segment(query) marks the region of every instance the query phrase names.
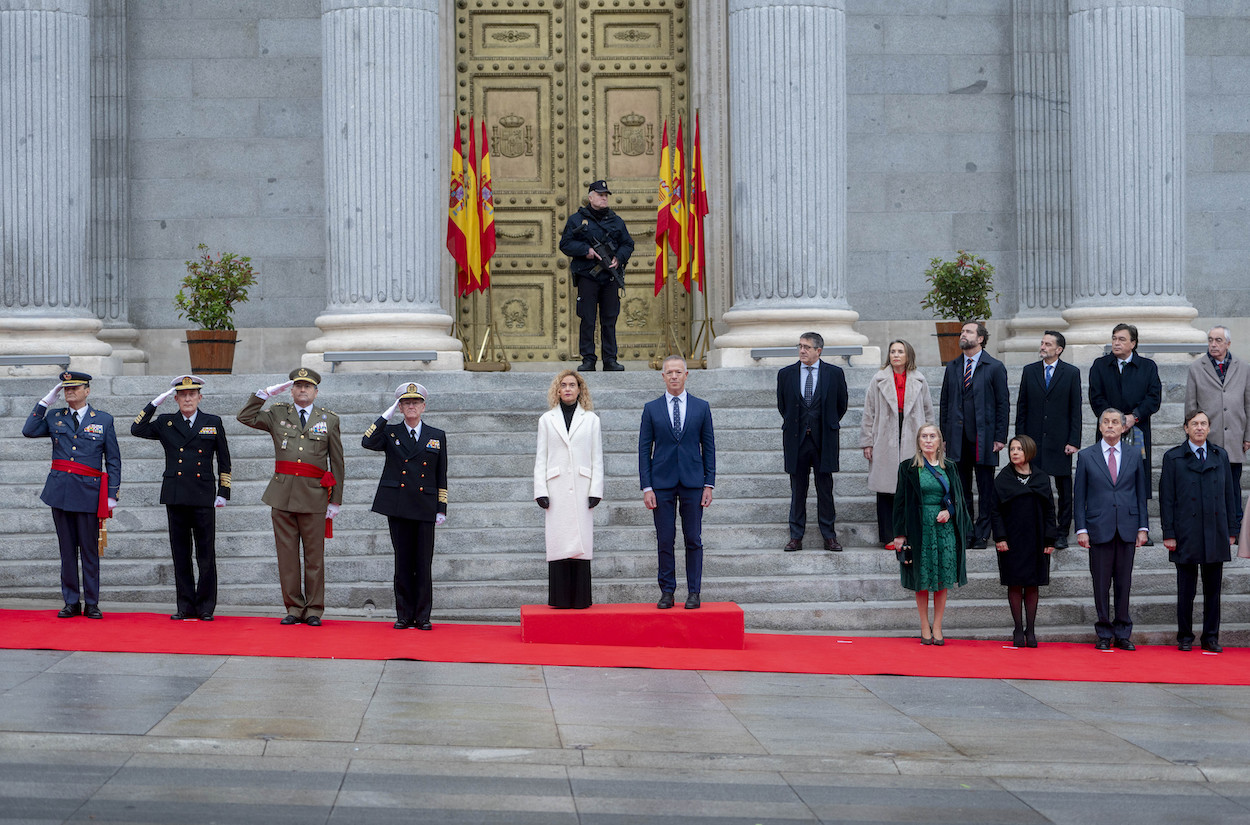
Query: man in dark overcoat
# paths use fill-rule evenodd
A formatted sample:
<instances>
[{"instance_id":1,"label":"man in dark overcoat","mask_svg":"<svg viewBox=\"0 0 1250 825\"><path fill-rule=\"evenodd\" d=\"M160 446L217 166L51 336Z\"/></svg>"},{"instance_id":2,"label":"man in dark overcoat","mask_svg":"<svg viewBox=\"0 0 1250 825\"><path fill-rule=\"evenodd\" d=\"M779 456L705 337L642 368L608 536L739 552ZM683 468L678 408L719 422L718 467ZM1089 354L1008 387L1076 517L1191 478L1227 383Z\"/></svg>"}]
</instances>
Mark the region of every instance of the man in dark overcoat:
<instances>
[{"instance_id":1,"label":"man in dark overcoat","mask_svg":"<svg viewBox=\"0 0 1250 825\"><path fill-rule=\"evenodd\" d=\"M1089 403L1095 415L1100 417L1104 409L1115 408L1123 413L1125 434L1136 427L1142 438L1141 448L1147 473L1151 470L1151 417L1160 409L1162 390L1157 364L1152 360L1137 353L1138 331L1134 325L1122 323L1113 328L1110 353L1095 360L1089 370ZM1147 546L1152 543L1147 537ZM1147 496L1152 495L1148 487Z\"/></svg>"},{"instance_id":2,"label":"man in dark overcoat","mask_svg":"<svg viewBox=\"0 0 1250 825\"><path fill-rule=\"evenodd\" d=\"M1056 549L1065 549L1072 520L1072 461L1080 446L1082 391L1080 369L1060 359L1066 344L1064 336L1059 331L1045 330L1039 348L1040 360L1023 367L1016 403L1015 433L1027 435L1037 443L1039 449L1033 463L1054 480L1058 503L1056 517L1059 534L1055 542Z\"/></svg>"}]
</instances>

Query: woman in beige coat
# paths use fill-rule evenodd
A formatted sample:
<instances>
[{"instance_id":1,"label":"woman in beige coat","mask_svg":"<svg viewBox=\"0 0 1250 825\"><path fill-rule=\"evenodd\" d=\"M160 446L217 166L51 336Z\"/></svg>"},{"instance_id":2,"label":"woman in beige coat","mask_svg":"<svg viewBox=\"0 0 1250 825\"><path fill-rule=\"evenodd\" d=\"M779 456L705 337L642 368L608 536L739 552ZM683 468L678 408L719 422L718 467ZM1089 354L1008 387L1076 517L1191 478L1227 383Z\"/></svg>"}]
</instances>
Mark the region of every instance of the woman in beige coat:
<instances>
[{"instance_id":1,"label":"woman in beige coat","mask_svg":"<svg viewBox=\"0 0 1250 825\"><path fill-rule=\"evenodd\" d=\"M914 348L903 339L890 341L886 363L872 378L867 389L861 426L860 445L869 464L868 486L876 495L879 542L892 550L891 540L894 535L893 518L894 498L901 456L913 455L918 431L924 424L935 420L931 395L926 379L917 368Z\"/></svg>"},{"instance_id":2,"label":"woman in beige coat","mask_svg":"<svg viewBox=\"0 0 1250 825\"><path fill-rule=\"evenodd\" d=\"M604 486L601 429L599 417L590 411L593 406L585 380L575 370L564 370L555 377L548 392L549 409L539 420L534 475L534 499L546 512L546 554L549 566L549 606L557 608L586 608L592 604L590 563L593 543L593 519L591 511L602 499Z\"/></svg>"}]
</instances>

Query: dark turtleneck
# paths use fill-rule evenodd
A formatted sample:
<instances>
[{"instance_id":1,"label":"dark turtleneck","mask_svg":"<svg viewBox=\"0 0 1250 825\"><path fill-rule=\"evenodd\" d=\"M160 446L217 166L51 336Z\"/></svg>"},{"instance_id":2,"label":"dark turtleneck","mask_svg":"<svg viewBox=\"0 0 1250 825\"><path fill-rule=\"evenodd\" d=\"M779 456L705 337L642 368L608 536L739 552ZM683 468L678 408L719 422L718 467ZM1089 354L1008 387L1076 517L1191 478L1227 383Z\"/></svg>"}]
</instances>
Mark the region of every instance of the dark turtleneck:
<instances>
[{"instance_id":1,"label":"dark turtleneck","mask_svg":"<svg viewBox=\"0 0 1250 825\"><path fill-rule=\"evenodd\" d=\"M566 426L566 431L571 430L571 423L576 409L578 405L577 402L570 404L566 404L562 401L560 401L560 405Z\"/></svg>"}]
</instances>

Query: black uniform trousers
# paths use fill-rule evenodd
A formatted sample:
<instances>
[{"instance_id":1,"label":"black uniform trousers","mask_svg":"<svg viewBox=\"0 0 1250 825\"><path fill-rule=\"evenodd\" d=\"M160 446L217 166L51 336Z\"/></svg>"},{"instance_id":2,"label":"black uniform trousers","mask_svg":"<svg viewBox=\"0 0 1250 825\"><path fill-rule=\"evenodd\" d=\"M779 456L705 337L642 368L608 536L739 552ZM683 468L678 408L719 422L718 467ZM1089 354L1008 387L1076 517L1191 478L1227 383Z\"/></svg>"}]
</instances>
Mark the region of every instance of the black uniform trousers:
<instances>
[{"instance_id":1,"label":"black uniform trousers","mask_svg":"<svg viewBox=\"0 0 1250 825\"><path fill-rule=\"evenodd\" d=\"M958 471L965 497L965 503L969 519L974 524L973 539L981 541L988 541L992 534L991 515L996 506L995 477L995 467L976 463L976 454L977 446L975 440L963 439L961 456L957 464ZM974 510L972 492L972 482L974 474L977 488L977 502Z\"/></svg>"},{"instance_id":2,"label":"black uniform trousers","mask_svg":"<svg viewBox=\"0 0 1250 825\"><path fill-rule=\"evenodd\" d=\"M1178 599L1177 604L1178 642L1192 643L1194 639L1193 624L1193 607L1200 573L1202 579L1203 601L1203 625L1201 643L1218 642L1223 562L1206 563L1176 563Z\"/></svg>"},{"instance_id":3,"label":"black uniform trousers","mask_svg":"<svg viewBox=\"0 0 1250 825\"><path fill-rule=\"evenodd\" d=\"M211 615L215 612L217 593L217 576L215 558L215 515L213 506L166 505L171 550L175 579L177 612L187 616ZM198 585L192 563L193 551L198 575Z\"/></svg>"},{"instance_id":4,"label":"black uniform trousers","mask_svg":"<svg viewBox=\"0 0 1250 825\"><path fill-rule=\"evenodd\" d=\"M577 280L577 313L580 319L579 351L583 361L596 362L594 335L597 314L599 320L602 354L604 362L615 362L617 358L616 322L620 312L620 299L617 283L610 278L602 282L592 275L582 275Z\"/></svg>"},{"instance_id":5,"label":"black uniform trousers","mask_svg":"<svg viewBox=\"0 0 1250 825\"><path fill-rule=\"evenodd\" d=\"M51 508L54 525L56 530L61 561L61 587L64 604L71 605L84 601L88 605L97 605L99 601L99 559L98 544L99 518L95 512L80 512ZM82 567L81 592L79 584L79 558L80 554Z\"/></svg>"},{"instance_id":6,"label":"black uniform trousers","mask_svg":"<svg viewBox=\"0 0 1250 825\"><path fill-rule=\"evenodd\" d=\"M676 589L676 565L675 560L676 516L681 515L688 594L697 594L701 592L703 549L701 538L701 525L703 510L701 503L703 488L680 487L654 490L657 506L652 512L657 536L658 566L658 584L663 593L673 593Z\"/></svg>"},{"instance_id":7,"label":"black uniform trousers","mask_svg":"<svg viewBox=\"0 0 1250 825\"><path fill-rule=\"evenodd\" d=\"M806 503L810 482L809 473L815 476L818 522L821 535L824 539L834 538L836 513L833 495L833 473L819 471L820 450L809 430L800 443L797 458L796 473L790 475L791 489L791 501L789 515L790 538L802 539L805 533L806 521Z\"/></svg>"},{"instance_id":8,"label":"black uniform trousers","mask_svg":"<svg viewBox=\"0 0 1250 825\"><path fill-rule=\"evenodd\" d=\"M397 618L411 625L429 621L432 608L432 562L435 533L435 522L387 516L394 555L394 589Z\"/></svg>"},{"instance_id":9,"label":"black uniform trousers","mask_svg":"<svg viewBox=\"0 0 1250 825\"><path fill-rule=\"evenodd\" d=\"M1135 558L1135 538L1126 541L1117 534L1109 543L1091 543L1089 551L1089 564L1093 580L1094 600L1097 617L1095 628L1098 639L1129 639L1133 627L1129 609L1132 571ZM1111 611L1111 588L1114 584L1114 620Z\"/></svg>"}]
</instances>

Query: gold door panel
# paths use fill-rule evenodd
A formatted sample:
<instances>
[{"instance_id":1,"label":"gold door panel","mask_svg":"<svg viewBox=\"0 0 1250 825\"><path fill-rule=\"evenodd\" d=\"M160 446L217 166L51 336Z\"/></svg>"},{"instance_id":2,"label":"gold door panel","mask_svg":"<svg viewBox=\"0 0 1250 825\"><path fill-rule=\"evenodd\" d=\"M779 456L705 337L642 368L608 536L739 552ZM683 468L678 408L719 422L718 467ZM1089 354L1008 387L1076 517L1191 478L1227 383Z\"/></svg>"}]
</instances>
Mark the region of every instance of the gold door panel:
<instances>
[{"instance_id":1,"label":"gold door panel","mask_svg":"<svg viewBox=\"0 0 1250 825\"><path fill-rule=\"evenodd\" d=\"M567 260L557 248L566 218L582 204L589 181L605 177L614 193L610 205L624 219L635 242L617 329L621 360L648 360L673 348L664 339L671 329L683 349L688 349L692 303L687 295L670 287L654 297L654 235L661 134L665 117L670 120L670 140L675 139L677 112L686 113L686 19L684 0L652 0L642 8L619 9L618 0L530 0L532 7L505 5L495 0L457 0L457 105L468 145L468 117L485 122L490 139L497 247L492 263L490 305L481 293L457 300L456 316L475 353L490 322L499 334L509 361L559 363L577 359L578 326Z\"/></svg>"}]
</instances>

